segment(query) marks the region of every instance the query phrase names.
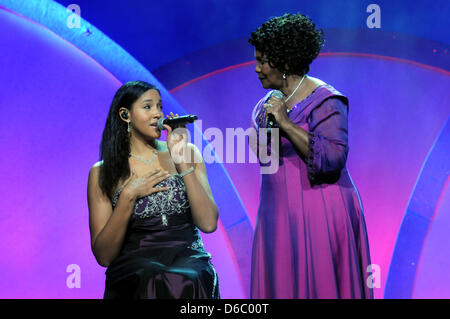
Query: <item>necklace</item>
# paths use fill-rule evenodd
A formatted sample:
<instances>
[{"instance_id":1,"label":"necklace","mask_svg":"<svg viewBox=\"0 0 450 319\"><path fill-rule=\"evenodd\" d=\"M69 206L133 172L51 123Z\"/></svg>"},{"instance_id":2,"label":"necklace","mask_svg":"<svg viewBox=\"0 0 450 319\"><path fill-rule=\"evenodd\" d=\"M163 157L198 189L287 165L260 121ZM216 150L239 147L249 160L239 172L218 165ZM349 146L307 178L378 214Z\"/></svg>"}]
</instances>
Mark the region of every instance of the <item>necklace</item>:
<instances>
[{"instance_id":1,"label":"necklace","mask_svg":"<svg viewBox=\"0 0 450 319\"><path fill-rule=\"evenodd\" d=\"M295 89L290 95L287 99L286 97L285 103L294 95L301 85L304 80L306 75L305 74Z\"/></svg>"},{"instance_id":2,"label":"necklace","mask_svg":"<svg viewBox=\"0 0 450 319\"><path fill-rule=\"evenodd\" d=\"M151 159L149 160L146 159L132 153L130 153L130 155L138 160L151 166L155 160L158 156L158 152L159 151L155 150L153 155Z\"/></svg>"}]
</instances>

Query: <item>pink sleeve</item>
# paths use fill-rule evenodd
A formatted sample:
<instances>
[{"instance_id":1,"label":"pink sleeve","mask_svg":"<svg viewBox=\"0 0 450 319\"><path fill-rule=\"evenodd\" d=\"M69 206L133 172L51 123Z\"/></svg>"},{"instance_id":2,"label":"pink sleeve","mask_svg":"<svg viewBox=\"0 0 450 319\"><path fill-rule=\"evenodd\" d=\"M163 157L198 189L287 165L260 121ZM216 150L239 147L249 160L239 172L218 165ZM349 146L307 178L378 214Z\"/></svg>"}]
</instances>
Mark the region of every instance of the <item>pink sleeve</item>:
<instances>
[{"instance_id":1,"label":"pink sleeve","mask_svg":"<svg viewBox=\"0 0 450 319\"><path fill-rule=\"evenodd\" d=\"M348 106L339 98L333 97L326 100L312 111L308 119L309 129L309 152L306 161L308 172L308 176L312 184L321 183L334 183L339 177L341 170L345 167L348 151L348 122L347 124Z\"/></svg>"}]
</instances>

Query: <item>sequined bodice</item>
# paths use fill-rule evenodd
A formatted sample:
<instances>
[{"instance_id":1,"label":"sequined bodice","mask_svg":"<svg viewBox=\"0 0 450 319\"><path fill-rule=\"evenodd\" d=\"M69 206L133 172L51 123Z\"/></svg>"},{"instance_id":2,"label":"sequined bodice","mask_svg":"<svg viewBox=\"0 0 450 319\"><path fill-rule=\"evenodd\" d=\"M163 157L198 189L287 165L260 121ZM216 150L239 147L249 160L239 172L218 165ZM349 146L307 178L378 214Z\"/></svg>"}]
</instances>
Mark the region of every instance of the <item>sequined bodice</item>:
<instances>
[{"instance_id":1,"label":"sequined bodice","mask_svg":"<svg viewBox=\"0 0 450 319\"><path fill-rule=\"evenodd\" d=\"M133 215L137 218L143 219L148 218L157 217L161 218L162 224L167 226L167 216L177 214L185 214L190 212L190 207L185 186L182 177L178 174L173 174L166 179L154 186L157 187L169 187L169 190L159 191L144 197L137 200L134 208ZM117 206L118 199L123 189L123 185L116 193L113 199L113 207Z\"/></svg>"}]
</instances>

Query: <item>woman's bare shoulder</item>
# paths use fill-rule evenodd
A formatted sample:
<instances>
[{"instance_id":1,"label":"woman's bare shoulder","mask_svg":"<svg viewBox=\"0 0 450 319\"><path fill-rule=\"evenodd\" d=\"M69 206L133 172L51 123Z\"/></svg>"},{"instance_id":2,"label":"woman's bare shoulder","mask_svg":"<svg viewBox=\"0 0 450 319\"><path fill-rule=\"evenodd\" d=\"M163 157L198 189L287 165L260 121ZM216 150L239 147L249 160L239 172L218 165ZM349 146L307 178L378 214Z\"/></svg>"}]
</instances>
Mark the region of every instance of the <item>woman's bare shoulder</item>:
<instances>
[{"instance_id":1,"label":"woman's bare shoulder","mask_svg":"<svg viewBox=\"0 0 450 319\"><path fill-rule=\"evenodd\" d=\"M91 170L96 170L96 171L100 170L101 166L102 168L103 162L104 161L100 161L96 162L96 163L92 165Z\"/></svg>"},{"instance_id":2,"label":"woman's bare shoulder","mask_svg":"<svg viewBox=\"0 0 450 319\"><path fill-rule=\"evenodd\" d=\"M89 175L90 179L93 178L98 179L99 173L101 168L103 164L103 161L99 161L92 165L92 167L90 169Z\"/></svg>"}]
</instances>

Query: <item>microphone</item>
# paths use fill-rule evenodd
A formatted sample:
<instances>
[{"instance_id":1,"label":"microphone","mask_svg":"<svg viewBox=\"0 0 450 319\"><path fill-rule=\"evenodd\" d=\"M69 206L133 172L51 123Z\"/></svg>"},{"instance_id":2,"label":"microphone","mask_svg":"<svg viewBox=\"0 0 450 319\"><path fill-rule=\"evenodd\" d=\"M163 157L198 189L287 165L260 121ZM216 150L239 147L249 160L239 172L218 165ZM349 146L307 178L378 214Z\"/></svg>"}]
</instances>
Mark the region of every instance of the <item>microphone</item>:
<instances>
[{"instance_id":1,"label":"microphone","mask_svg":"<svg viewBox=\"0 0 450 319\"><path fill-rule=\"evenodd\" d=\"M194 121L198 119L199 118L195 115L183 115L185 116L181 116L172 118L160 118L157 123L158 128L161 130L165 130L164 124L165 124L169 125L172 129L176 126L194 122Z\"/></svg>"},{"instance_id":2,"label":"microphone","mask_svg":"<svg viewBox=\"0 0 450 319\"><path fill-rule=\"evenodd\" d=\"M268 121L266 126L268 134L269 133L270 133L272 128L277 127L277 124L273 115L274 114L268 114L267 119ZM282 99L284 95L281 91L277 90L273 90L268 97L265 102L266 104L268 100L273 97L278 97L276 98Z\"/></svg>"}]
</instances>

